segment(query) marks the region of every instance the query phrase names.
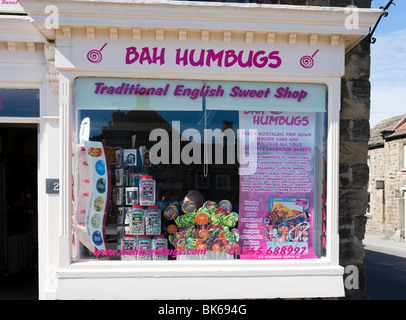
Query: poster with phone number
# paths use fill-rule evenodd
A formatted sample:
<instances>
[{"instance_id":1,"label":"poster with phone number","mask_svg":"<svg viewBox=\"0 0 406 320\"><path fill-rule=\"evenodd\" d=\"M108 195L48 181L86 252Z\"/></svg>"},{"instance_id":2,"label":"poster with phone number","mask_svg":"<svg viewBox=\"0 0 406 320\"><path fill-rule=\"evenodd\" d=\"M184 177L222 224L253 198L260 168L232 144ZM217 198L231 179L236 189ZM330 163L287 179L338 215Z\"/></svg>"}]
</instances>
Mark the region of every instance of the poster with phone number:
<instances>
[{"instance_id":1,"label":"poster with phone number","mask_svg":"<svg viewBox=\"0 0 406 320\"><path fill-rule=\"evenodd\" d=\"M241 235L240 246L240 259L293 259L316 258L313 248L314 179L315 174L316 112L298 112L240 111L239 116L240 127L245 129L246 138L240 151L248 155L252 149L256 149L256 160L254 164L250 162L251 172L244 174L244 170L240 174L239 230ZM254 129L256 140L255 144L248 142L249 129Z\"/></svg>"}]
</instances>

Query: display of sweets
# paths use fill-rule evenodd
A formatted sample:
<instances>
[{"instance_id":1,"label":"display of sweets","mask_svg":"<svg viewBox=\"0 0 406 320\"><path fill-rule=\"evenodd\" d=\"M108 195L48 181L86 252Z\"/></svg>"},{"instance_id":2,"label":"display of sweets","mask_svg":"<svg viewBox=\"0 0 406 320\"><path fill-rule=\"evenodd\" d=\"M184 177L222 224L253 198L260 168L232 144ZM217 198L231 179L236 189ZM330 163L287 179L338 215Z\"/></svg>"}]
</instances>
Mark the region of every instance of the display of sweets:
<instances>
[{"instance_id":1,"label":"display of sweets","mask_svg":"<svg viewBox=\"0 0 406 320\"><path fill-rule=\"evenodd\" d=\"M140 235L138 241L138 256L137 254L138 260L152 260L151 249L151 238L147 235Z\"/></svg>"},{"instance_id":2,"label":"display of sweets","mask_svg":"<svg viewBox=\"0 0 406 320\"><path fill-rule=\"evenodd\" d=\"M156 205L154 206L149 206L145 211L145 234L148 235L159 235L161 232L161 210L158 208L160 207Z\"/></svg>"},{"instance_id":3,"label":"display of sweets","mask_svg":"<svg viewBox=\"0 0 406 320\"><path fill-rule=\"evenodd\" d=\"M129 232L134 235L144 235L145 233L145 215L143 207L139 205L136 205L131 207L128 212L129 212L130 219Z\"/></svg>"},{"instance_id":4,"label":"display of sweets","mask_svg":"<svg viewBox=\"0 0 406 320\"><path fill-rule=\"evenodd\" d=\"M168 241L165 237L164 235L156 235L152 240L152 250L154 250L158 251L158 253L154 254L153 253L152 260L167 260L168 258L167 254L163 254L165 253L161 251L164 250L165 252L168 248Z\"/></svg>"},{"instance_id":5,"label":"display of sweets","mask_svg":"<svg viewBox=\"0 0 406 320\"><path fill-rule=\"evenodd\" d=\"M220 205L213 201L209 200L204 203L202 207L196 210L182 210L188 212L183 215L178 216L175 221L179 231L169 236L169 241L177 250L202 249L218 252L228 252L231 248L238 249L240 237L239 231L235 227L238 221L239 217L238 213L232 211L232 204L227 200L222 200Z\"/></svg>"},{"instance_id":6,"label":"display of sweets","mask_svg":"<svg viewBox=\"0 0 406 320\"><path fill-rule=\"evenodd\" d=\"M156 195L155 185L155 181L152 176L142 176L140 181L139 184L139 204L145 206L150 206L155 205Z\"/></svg>"},{"instance_id":7,"label":"display of sweets","mask_svg":"<svg viewBox=\"0 0 406 320\"><path fill-rule=\"evenodd\" d=\"M239 245L240 235L238 229L234 228L231 231L227 226L213 225L206 225L205 228L199 229L199 226L192 226L187 227L169 236L169 241L177 250L184 250L195 249L228 252L231 248L238 249Z\"/></svg>"}]
</instances>

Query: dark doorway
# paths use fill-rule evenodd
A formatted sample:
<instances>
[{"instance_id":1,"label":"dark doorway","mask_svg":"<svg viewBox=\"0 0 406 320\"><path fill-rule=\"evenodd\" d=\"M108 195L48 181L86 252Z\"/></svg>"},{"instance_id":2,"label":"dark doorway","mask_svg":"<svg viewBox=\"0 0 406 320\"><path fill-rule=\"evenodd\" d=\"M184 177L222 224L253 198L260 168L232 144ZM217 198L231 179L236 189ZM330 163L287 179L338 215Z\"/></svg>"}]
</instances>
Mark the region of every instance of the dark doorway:
<instances>
[{"instance_id":1,"label":"dark doorway","mask_svg":"<svg viewBox=\"0 0 406 320\"><path fill-rule=\"evenodd\" d=\"M9 299L38 299L38 215L37 206L38 192L37 188L38 162L38 137L36 124L0 124L0 131L0 300Z\"/></svg>"}]
</instances>

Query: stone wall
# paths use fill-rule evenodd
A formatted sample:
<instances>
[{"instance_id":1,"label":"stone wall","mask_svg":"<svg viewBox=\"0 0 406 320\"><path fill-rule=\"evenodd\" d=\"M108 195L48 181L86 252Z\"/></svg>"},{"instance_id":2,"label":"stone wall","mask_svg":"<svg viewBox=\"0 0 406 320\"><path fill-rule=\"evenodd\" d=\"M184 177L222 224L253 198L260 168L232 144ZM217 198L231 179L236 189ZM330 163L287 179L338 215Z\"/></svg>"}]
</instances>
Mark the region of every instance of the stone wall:
<instances>
[{"instance_id":1,"label":"stone wall","mask_svg":"<svg viewBox=\"0 0 406 320\"><path fill-rule=\"evenodd\" d=\"M358 267L360 283L359 290L346 290L346 298L362 298L365 294L365 269L363 261L365 253L362 241L364 239L366 219L365 215L368 204L368 193L369 169L367 164L368 154L370 103L370 44L367 37L346 54L346 63L345 74L342 79L342 90L340 122L340 191L339 214L340 254L340 264L345 267L349 265L354 265ZM364 5L368 1L359 1Z\"/></svg>"},{"instance_id":2,"label":"stone wall","mask_svg":"<svg viewBox=\"0 0 406 320\"><path fill-rule=\"evenodd\" d=\"M367 231L375 233L383 234L388 238L399 240L403 239L405 235L404 189L401 188L406 186L406 170L404 164L404 146L406 143L406 138L401 139L386 140L383 147L369 150L371 176L368 190L371 194L371 199L370 210L371 217L368 221L367 226ZM385 184L385 190L377 190L375 180L383 180Z\"/></svg>"},{"instance_id":3,"label":"stone wall","mask_svg":"<svg viewBox=\"0 0 406 320\"><path fill-rule=\"evenodd\" d=\"M365 215L368 203L368 189L369 170L367 165L368 143L370 130L369 126L370 106L370 46L369 39L366 38L346 54L346 65L345 74L342 80L341 116L340 133L340 200L339 204L340 264L345 267L349 265L354 265L358 268L360 281L358 290L352 289L346 291L346 299L352 299L365 298L365 270L363 262L365 254L362 242L365 234L366 219ZM360 8L370 8L372 0L251 0L251 2L274 4L345 7L350 5L354 5Z\"/></svg>"}]
</instances>

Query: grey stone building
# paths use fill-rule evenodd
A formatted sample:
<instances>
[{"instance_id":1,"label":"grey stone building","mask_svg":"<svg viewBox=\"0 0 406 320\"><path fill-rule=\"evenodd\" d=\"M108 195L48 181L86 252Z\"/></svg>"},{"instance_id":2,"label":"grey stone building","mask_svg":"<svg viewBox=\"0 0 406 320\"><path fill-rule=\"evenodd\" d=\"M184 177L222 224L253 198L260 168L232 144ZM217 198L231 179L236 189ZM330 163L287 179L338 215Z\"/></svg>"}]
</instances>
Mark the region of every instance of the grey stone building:
<instances>
[{"instance_id":1,"label":"grey stone building","mask_svg":"<svg viewBox=\"0 0 406 320\"><path fill-rule=\"evenodd\" d=\"M367 232L382 234L391 239L404 241L405 237L405 203L406 181L406 159L405 155L406 147L406 114L402 114L382 121L371 130L371 136L369 142L369 147L368 156L370 172L370 179L368 189L370 197L369 206L367 215L369 218L366 227Z\"/></svg>"}]
</instances>

